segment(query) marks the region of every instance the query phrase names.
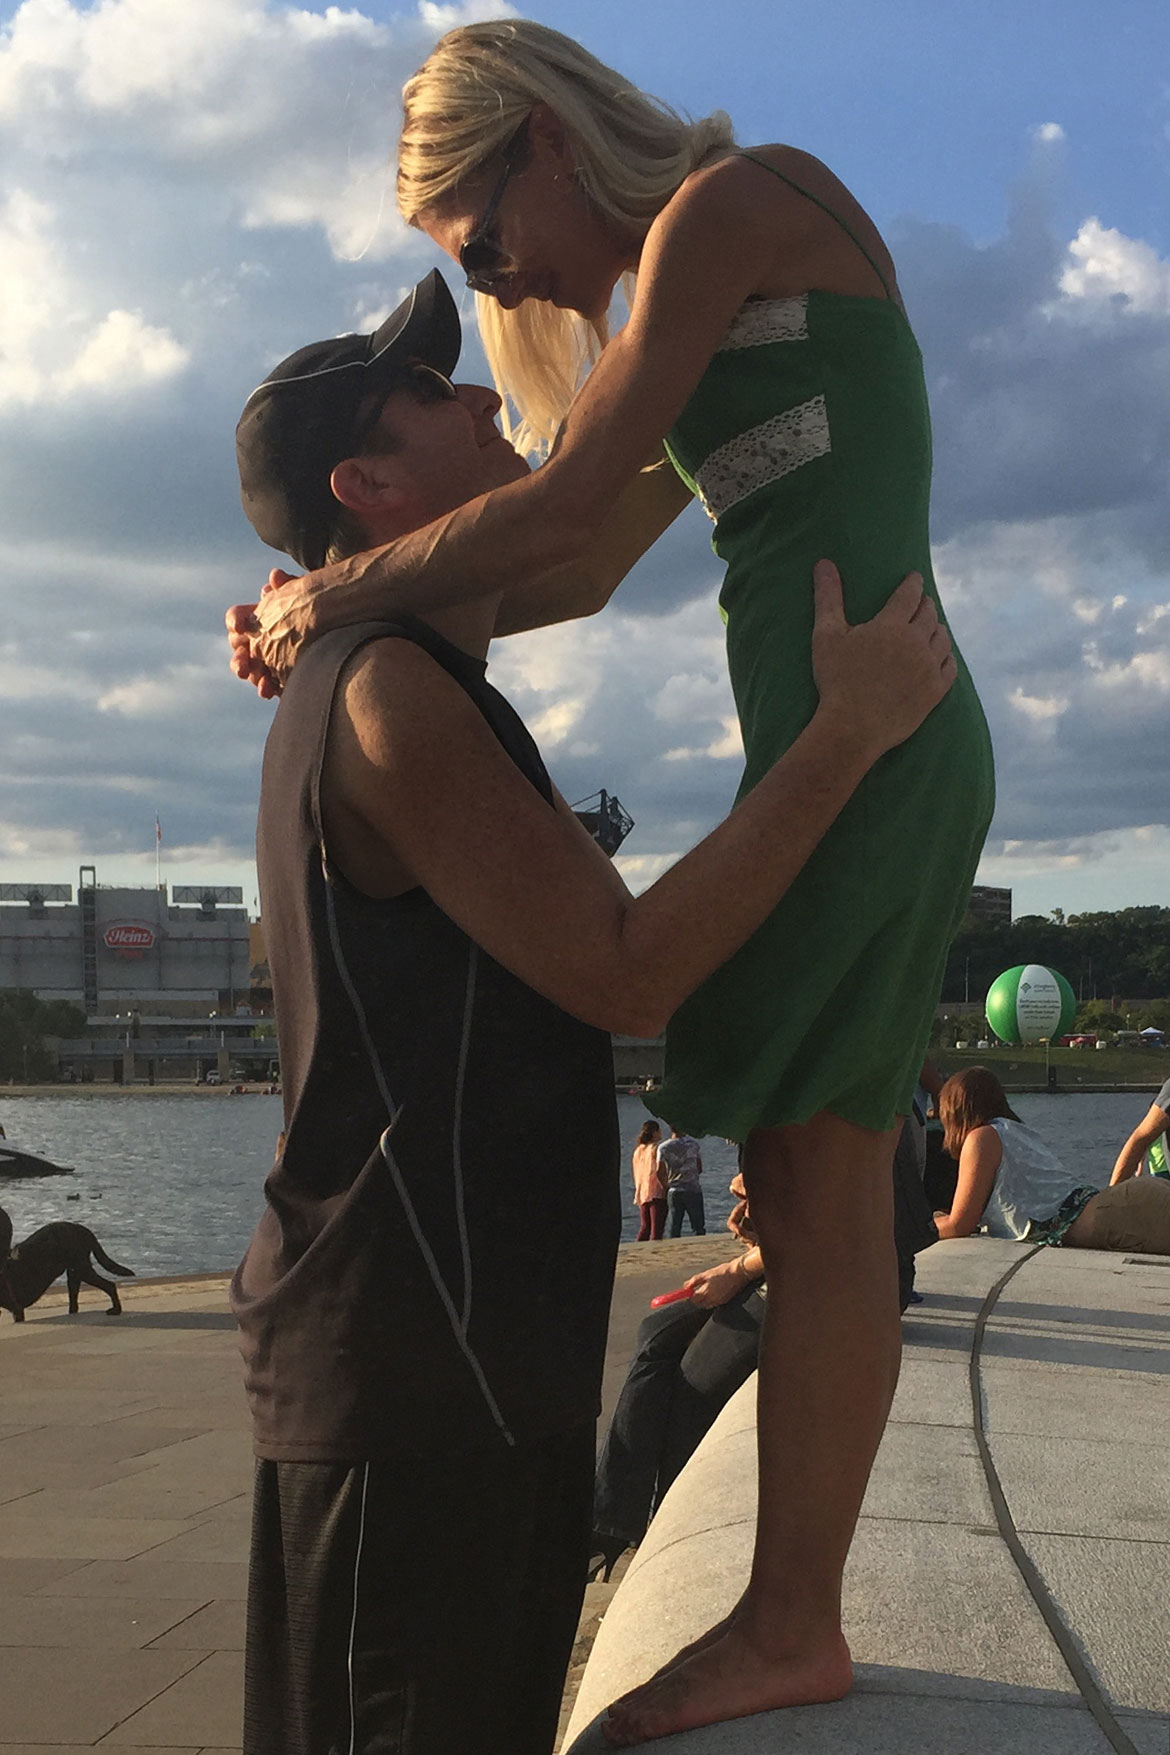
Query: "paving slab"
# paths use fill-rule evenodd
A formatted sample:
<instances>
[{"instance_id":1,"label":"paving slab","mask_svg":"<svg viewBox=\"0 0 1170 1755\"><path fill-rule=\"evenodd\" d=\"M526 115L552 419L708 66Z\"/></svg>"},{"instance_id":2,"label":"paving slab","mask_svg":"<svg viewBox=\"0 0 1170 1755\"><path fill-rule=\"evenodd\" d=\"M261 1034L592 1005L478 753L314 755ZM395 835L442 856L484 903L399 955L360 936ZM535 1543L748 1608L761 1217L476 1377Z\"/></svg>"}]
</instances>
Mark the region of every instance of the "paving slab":
<instances>
[{"instance_id":1,"label":"paving slab","mask_svg":"<svg viewBox=\"0 0 1170 1755\"><path fill-rule=\"evenodd\" d=\"M123 1562L97 1561L41 1587L39 1594L99 1597L135 1596L210 1601L214 1599L244 1600L247 1593L247 1564L244 1558L236 1562L178 1561L161 1562L148 1557Z\"/></svg>"},{"instance_id":2,"label":"paving slab","mask_svg":"<svg viewBox=\"0 0 1170 1755\"><path fill-rule=\"evenodd\" d=\"M887 1426L862 1509L863 1516L989 1527L993 1520L983 1470L968 1422L968 1428L899 1423Z\"/></svg>"},{"instance_id":3,"label":"paving slab","mask_svg":"<svg viewBox=\"0 0 1170 1755\"><path fill-rule=\"evenodd\" d=\"M94 1743L168 1687L198 1660L194 1653L179 1651L131 1651L111 1655L108 1651L71 1650L67 1662L56 1648L0 1648L0 1746L7 1742Z\"/></svg>"},{"instance_id":4,"label":"paving slab","mask_svg":"<svg viewBox=\"0 0 1170 1755\"><path fill-rule=\"evenodd\" d=\"M1019 1360L1042 1368L1063 1365L1170 1376L1170 1341L1148 1333L1144 1328L1109 1330L1082 1325L1086 1312L1071 1313L1059 1324L1014 1320L994 1323L988 1330L984 1353L989 1362L999 1359Z\"/></svg>"},{"instance_id":5,"label":"paving slab","mask_svg":"<svg viewBox=\"0 0 1170 1755\"><path fill-rule=\"evenodd\" d=\"M167 1648L203 1650L243 1650L246 1620L246 1607L243 1601L217 1600L207 1604L183 1619L152 1641L152 1648Z\"/></svg>"},{"instance_id":6,"label":"paving slab","mask_svg":"<svg viewBox=\"0 0 1170 1755\"><path fill-rule=\"evenodd\" d=\"M120 1359L129 1353L156 1354L163 1350L173 1357L183 1354L184 1331L162 1328L147 1318L131 1327L122 1322L117 1331L108 1327L85 1334L75 1327L77 1320L64 1317L55 1319L64 1326L70 1338L61 1343L61 1352L64 1357L72 1355L92 1359L105 1355Z\"/></svg>"},{"instance_id":7,"label":"paving slab","mask_svg":"<svg viewBox=\"0 0 1170 1755\"><path fill-rule=\"evenodd\" d=\"M199 1745L224 1748L239 1747L243 1692L243 1654L231 1652L213 1652L136 1712L115 1727L101 1740L100 1747L163 1746L194 1738Z\"/></svg>"},{"instance_id":8,"label":"paving slab","mask_svg":"<svg viewBox=\"0 0 1170 1755\"><path fill-rule=\"evenodd\" d=\"M988 1530L900 1520L896 1522L865 1518L859 1525L845 1574L844 1612L847 1637L858 1661L908 1667L938 1676L961 1676L1003 1686L1031 1686L1070 1694L1072 1687L1066 1668L1024 1584L997 1535ZM929 1691L948 1692L938 1684Z\"/></svg>"},{"instance_id":9,"label":"paving slab","mask_svg":"<svg viewBox=\"0 0 1170 1755\"><path fill-rule=\"evenodd\" d=\"M25 1460L15 1465L0 1449L0 1504L9 1504L34 1492L45 1492L60 1488L71 1494L126 1479L141 1470L153 1466L155 1453L149 1451L140 1457L99 1461L63 1461Z\"/></svg>"},{"instance_id":10,"label":"paving slab","mask_svg":"<svg viewBox=\"0 0 1170 1755\"><path fill-rule=\"evenodd\" d=\"M0 1474L9 1465L16 1467L63 1462L93 1463L125 1460L198 1440L201 1435L197 1430L160 1425L135 1419L123 1420L92 1426L64 1423L36 1428L7 1438L0 1445Z\"/></svg>"},{"instance_id":11,"label":"paving slab","mask_svg":"<svg viewBox=\"0 0 1170 1755\"><path fill-rule=\"evenodd\" d=\"M250 1536L250 1512L232 1518L212 1517L160 1544L152 1551L151 1559L161 1564L192 1562L224 1563L238 1561L247 1555Z\"/></svg>"},{"instance_id":12,"label":"paving slab","mask_svg":"<svg viewBox=\"0 0 1170 1755\"><path fill-rule=\"evenodd\" d=\"M186 1531L186 1525L179 1520L70 1516L24 1509L31 1501L21 1500L0 1509L0 1556L23 1558L131 1559Z\"/></svg>"},{"instance_id":13,"label":"paving slab","mask_svg":"<svg viewBox=\"0 0 1170 1755\"><path fill-rule=\"evenodd\" d=\"M908 1367L913 1362L914 1370L905 1369L901 1376L890 1416L891 1424L946 1425L969 1429L971 1421L971 1404L966 1360L940 1361L929 1348L917 1347L910 1338L904 1335L905 1361Z\"/></svg>"},{"instance_id":14,"label":"paving slab","mask_svg":"<svg viewBox=\"0 0 1170 1755\"><path fill-rule=\"evenodd\" d=\"M992 1454L1017 1527L1021 1531L1109 1536L1151 1541L1170 1541L1170 1471L1164 1446L1125 1444L1067 1436L1038 1436L997 1433L991 1440Z\"/></svg>"},{"instance_id":15,"label":"paving slab","mask_svg":"<svg viewBox=\"0 0 1170 1755\"><path fill-rule=\"evenodd\" d=\"M1114 1541L1091 1537L1028 1536L1025 1546L1060 1603L1107 1696L1126 1707L1151 1708L1167 1716L1166 1752L1170 1749L1170 1543ZM1125 1616L1117 1615L1120 1603L1125 1604Z\"/></svg>"},{"instance_id":16,"label":"paving slab","mask_svg":"<svg viewBox=\"0 0 1170 1755\"><path fill-rule=\"evenodd\" d=\"M1146 1447L1170 1448L1170 1395L1164 1378L1151 1374L1055 1365L1041 1373L1022 1372L1011 1363L985 1361L983 1369L985 1419L993 1441L1003 1434L1061 1437L1068 1433L1070 1399L1077 1399L1076 1427L1079 1438Z\"/></svg>"},{"instance_id":17,"label":"paving slab","mask_svg":"<svg viewBox=\"0 0 1170 1755\"><path fill-rule=\"evenodd\" d=\"M153 1461L149 1467L91 1486L79 1483L74 1487L55 1486L37 1492L34 1500L25 1496L19 1514L42 1513L111 1518L134 1517L184 1523L195 1518L202 1520L214 1513L221 1514L243 1496L234 1490L236 1483L188 1466L179 1468Z\"/></svg>"},{"instance_id":18,"label":"paving slab","mask_svg":"<svg viewBox=\"0 0 1170 1755\"><path fill-rule=\"evenodd\" d=\"M128 1416L149 1414L154 1399L139 1392L88 1390L68 1381L58 1373L42 1373L42 1377L54 1375L60 1378L60 1387L25 1390L6 1388L4 1398L5 1425L0 1428L0 1437L9 1430L28 1429L44 1424L55 1425L60 1422L62 1412L61 1389L65 1388L68 1398L68 1410L76 1422L89 1427ZM11 1355L5 1356L11 1364Z\"/></svg>"},{"instance_id":19,"label":"paving slab","mask_svg":"<svg viewBox=\"0 0 1170 1755\"><path fill-rule=\"evenodd\" d=\"M189 1468L195 1471L232 1470L236 1493L244 1489L237 1483L243 1477L243 1486L250 1489L253 1473L253 1455L251 1437L241 1390L240 1414L235 1429L222 1431L217 1430L183 1434L176 1432L174 1441L166 1444L164 1457L157 1459L173 1469Z\"/></svg>"},{"instance_id":20,"label":"paving slab","mask_svg":"<svg viewBox=\"0 0 1170 1755\"><path fill-rule=\"evenodd\" d=\"M121 1651L142 1649L203 1607L202 1600L129 1598L98 1602L92 1597L79 1598L32 1596L20 1598L0 1598L0 1647L32 1647Z\"/></svg>"},{"instance_id":21,"label":"paving slab","mask_svg":"<svg viewBox=\"0 0 1170 1755\"><path fill-rule=\"evenodd\" d=\"M185 1397L181 1407L155 1406L151 1413L152 1420L159 1426L177 1425L187 1429L193 1425L204 1432L224 1430L239 1431L241 1426L241 1406L239 1390L237 1386L230 1394L216 1393L213 1389L201 1393L195 1389ZM218 1365L218 1374L221 1380L225 1373L223 1361Z\"/></svg>"},{"instance_id":22,"label":"paving slab","mask_svg":"<svg viewBox=\"0 0 1170 1755\"><path fill-rule=\"evenodd\" d=\"M17 1559L0 1557L0 1597L24 1597L83 1570L88 1563L75 1560L47 1559L43 1558Z\"/></svg>"}]
</instances>

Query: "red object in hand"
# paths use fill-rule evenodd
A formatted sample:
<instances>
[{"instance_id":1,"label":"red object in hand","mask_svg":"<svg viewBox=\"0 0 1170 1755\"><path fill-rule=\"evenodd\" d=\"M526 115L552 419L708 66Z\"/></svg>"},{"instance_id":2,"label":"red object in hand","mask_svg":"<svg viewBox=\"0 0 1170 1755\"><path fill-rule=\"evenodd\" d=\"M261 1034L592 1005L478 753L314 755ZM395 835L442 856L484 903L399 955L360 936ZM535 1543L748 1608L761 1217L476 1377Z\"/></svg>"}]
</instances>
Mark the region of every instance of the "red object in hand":
<instances>
[{"instance_id":1,"label":"red object in hand","mask_svg":"<svg viewBox=\"0 0 1170 1755\"><path fill-rule=\"evenodd\" d=\"M657 1309L680 1301L692 1299L695 1288L684 1286L657 1296L650 1301L650 1309Z\"/></svg>"}]
</instances>

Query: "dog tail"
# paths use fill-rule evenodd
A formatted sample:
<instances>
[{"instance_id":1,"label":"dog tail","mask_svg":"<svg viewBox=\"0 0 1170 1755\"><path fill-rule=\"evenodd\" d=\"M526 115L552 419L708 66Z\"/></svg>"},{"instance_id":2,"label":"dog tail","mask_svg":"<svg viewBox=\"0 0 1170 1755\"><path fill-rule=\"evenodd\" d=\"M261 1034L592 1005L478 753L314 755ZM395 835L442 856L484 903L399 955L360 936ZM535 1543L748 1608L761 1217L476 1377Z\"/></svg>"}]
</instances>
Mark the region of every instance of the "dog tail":
<instances>
[{"instance_id":1,"label":"dog tail","mask_svg":"<svg viewBox=\"0 0 1170 1755\"><path fill-rule=\"evenodd\" d=\"M108 1256L94 1237L91 1247L91 1254L96 1261L109 1272L119 1276L128 1277L136 1277L135 1270L121 1265Z\"/></svg>"}]
</instances>

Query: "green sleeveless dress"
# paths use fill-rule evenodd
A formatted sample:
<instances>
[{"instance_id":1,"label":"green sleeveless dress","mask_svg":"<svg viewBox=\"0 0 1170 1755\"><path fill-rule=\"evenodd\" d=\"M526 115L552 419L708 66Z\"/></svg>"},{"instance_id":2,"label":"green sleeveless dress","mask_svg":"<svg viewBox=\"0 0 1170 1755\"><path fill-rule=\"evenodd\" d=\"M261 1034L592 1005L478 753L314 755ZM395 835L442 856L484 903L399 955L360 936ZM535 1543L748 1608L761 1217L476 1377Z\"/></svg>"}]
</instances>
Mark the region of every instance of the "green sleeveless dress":
<instances>
[{"instance_id":1,"label":"green sleeveless dress","mask_svg":"<svg viewBox=\"0 0 1170 1755\"><path fill-rule=\"evenodd\" d=\"M668 1027L664 1087L654 1098L654 1112L692 1134L715 1133L741 1142L752 1128L803 1122L824 1109L869 1129L884 1130L906 1112L927 1044L949 944L962 919L995 799L989 732L971 679L958 652L959 680L915 735L876 764L775 911L742 949L683 1004ZM830 557L844 576L846 613L854 623L872 617L907 572L918 569L934 597L928 524L931 454L929 411L919 349L903 311L893 300L812 292L800 297L750 301L740 310L668 439L668 454L715 522L713 546L727 568L719 603L726 622L729 670L747 758L739 797L751 789L805 727L817 704L811 664L813 564Z\"/></svg>"}]
</instances>

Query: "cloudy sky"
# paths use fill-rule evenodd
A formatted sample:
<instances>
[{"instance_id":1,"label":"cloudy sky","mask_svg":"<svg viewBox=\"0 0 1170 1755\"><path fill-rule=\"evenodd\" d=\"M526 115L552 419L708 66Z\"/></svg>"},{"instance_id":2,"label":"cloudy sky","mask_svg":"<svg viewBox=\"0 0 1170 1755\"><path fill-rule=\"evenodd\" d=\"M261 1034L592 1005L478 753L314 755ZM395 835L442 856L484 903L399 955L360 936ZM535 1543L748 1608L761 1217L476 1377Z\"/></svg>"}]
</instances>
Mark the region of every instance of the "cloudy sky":
<instances>
[{"instance_id":1,"label":"cloudy sky","mask_svg":"<svg viewBox=\"0 0 1170 1755\"><path fill-rule=\"evenodd\" d=\"M155 811L163 822L164 877L255 885L251 852L260 751L271 711L227 675L220 617L227 602L254 596L271 560L239 513L231 439L242 400L270 364L309 338L374 324L436 259L393 213L392 166L399 86L446 27L506 6L287 6L276 0L0 0L0 518L7 549L0 655L0 882L75 881L79 860L95 861L100 882L153 882ZM530 9L685 110L729 109L744 143L785 138L819 153L849 182L891 240L930 376L936 427L935 555L954 624L984 694L998 749L1002 797L982 877L1014 885L1017 912L1170 902L1170 13L1164 0L947 0L742 1L719 9L690 0L549 0ZM687 515L597 621L501 644L493 672L531 722L568 797L614 789L637 819L625 866L642 883L720 817L733 794L739 762L713 598L719 581L703 518Z\"/></svg>"}]
</instances>

